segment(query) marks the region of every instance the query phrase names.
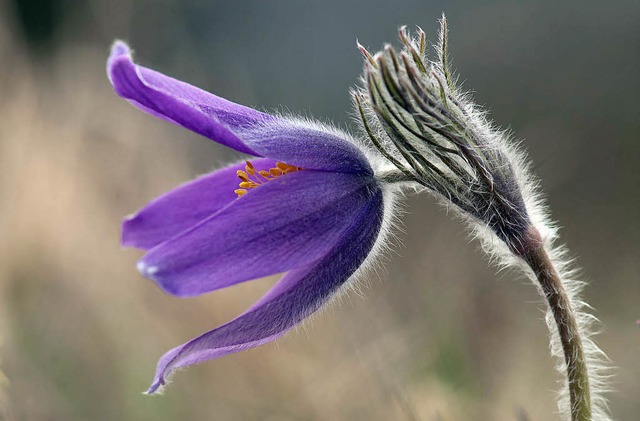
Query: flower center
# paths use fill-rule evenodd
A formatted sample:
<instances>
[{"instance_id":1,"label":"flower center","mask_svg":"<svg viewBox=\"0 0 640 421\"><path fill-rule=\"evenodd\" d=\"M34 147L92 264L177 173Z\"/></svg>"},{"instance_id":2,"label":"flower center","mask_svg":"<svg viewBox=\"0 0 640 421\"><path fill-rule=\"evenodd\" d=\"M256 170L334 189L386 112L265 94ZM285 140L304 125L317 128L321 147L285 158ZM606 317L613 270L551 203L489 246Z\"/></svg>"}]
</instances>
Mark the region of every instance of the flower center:
<instances>
[{"instance_id":1,"label":"flower center","mask_svg":"<svg viewBox=\"0 0 640 421\"><path fill-rule=\"evenodd\" d=\"M250 161L246 161L245 171L239 170L237 172L237 176L241 181L239 184L239 189L233 191L240 197L244 195L248 192L248 189L255 188L266 183L267 182L283 175L301 170L302 168L281 162L277 162L275 167L268 170L263 170L257 171Z\"/></svg>"}]
</instances>

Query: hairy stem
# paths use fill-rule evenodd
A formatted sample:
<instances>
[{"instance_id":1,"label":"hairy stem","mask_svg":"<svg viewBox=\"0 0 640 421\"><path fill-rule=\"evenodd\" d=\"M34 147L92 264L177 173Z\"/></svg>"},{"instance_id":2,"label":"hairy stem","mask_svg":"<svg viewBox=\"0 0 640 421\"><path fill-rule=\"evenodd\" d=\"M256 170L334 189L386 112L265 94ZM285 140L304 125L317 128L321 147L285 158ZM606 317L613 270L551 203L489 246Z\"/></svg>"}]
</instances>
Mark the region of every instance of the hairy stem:
<instances>
[{"instance_id":1,"label":"hairy stem","mask_svg":"<svg viewBox=\"0 0 640 421\"><path fill-rule=\"evenodd\" d=\"M551 260L536 229L531 226L528 231L528 237L523 243L524 247L516 251L530 266L541 286L557 327L566 365L572 421L592 421L590 391L588 369L582 342L582 339L575 312L560 277Z\"/></svg>"}]
</instances>

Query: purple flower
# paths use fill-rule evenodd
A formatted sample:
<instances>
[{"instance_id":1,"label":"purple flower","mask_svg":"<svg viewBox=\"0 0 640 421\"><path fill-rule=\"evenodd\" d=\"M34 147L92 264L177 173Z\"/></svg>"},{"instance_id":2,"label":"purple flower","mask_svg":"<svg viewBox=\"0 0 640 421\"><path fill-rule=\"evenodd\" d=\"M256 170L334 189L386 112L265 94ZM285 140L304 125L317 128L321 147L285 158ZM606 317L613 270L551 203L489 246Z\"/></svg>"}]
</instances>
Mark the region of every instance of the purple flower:
<instances>
[{"instance_id":1,"label":"purple flower","mask_svg":"<svg viewBox=\"0 0 640 421\"><path fill-rule=\"evenodd\" d=\"M159 197L123 223L122 244L148 251L137 265L140 272L168 293L178 296L194 296L260 277L285 272L281 280L260 300L236 319L171 350L160 359L155 378L147 393L154 393L175 369L267 343L280 337L329 301L353 276L377 247L392 206L393 192L375 167L371 152L346 134L316 123L270 115L236 104L134 63L128 45L116 41L109 56L107 71L116 93L147 113L181 126L250 156L246 163L232 165L198 178Z\"/></svg>"}]
</instances>

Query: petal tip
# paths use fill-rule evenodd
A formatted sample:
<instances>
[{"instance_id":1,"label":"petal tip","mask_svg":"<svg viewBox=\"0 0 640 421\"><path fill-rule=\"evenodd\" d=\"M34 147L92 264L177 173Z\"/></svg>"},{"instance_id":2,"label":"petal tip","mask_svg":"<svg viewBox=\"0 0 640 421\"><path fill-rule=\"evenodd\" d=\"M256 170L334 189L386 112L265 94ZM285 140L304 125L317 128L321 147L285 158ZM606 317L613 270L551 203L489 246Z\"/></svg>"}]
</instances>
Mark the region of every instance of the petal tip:
<instances>
[{"instance_id":1,"label":"petal tip","mask_svg":"<svg viewBox=\"0 0 640 421\"><path fill-rule=\"evenodd\" d=\"M165 387L165 383L163 379L161 378L159 379L154 381L148 389L148 390L142 393L144 395L152 396L153 395L161 395L164 391Z\"/></svg>"},{"instance_id":2,"label":"petal tip","mask_svg":"<svg viewBox=\"0 0 640 421\"><path fill-rule=\"evenodd\" d=\"M107 70L108 76L112 79L113 68L116 64L122 60L132 61L131 51L128 45L123 41L119 40L115 40L111 47L110 54L107 61Z\"/></svg>"},{"instance_id":3,"label":"petal tip","mask_svg":"<svg viewBox=\"0 0 640 421\"><path fill-rule=\"evenodd\" d=\"M107 75L114 89L119 96L128 99L135 99L136 90L140 85L145 83L141 79L137 71L129 48L126 43L117 40L112 47L110 55L107 61Z\"/></svg>"},{"instance_id":4,"label":"petal tip","mask_svg":"<svg viewBox=\"0 0 640 421\"><path fill-rule=\"evenodd\" d=\"M171 276L167 276L167 274L162 272L163 268L157 265L150 264L143 258L136 264L136 268L142 276L152 281L166 293L178 297L190 297L200 295L201 292L192 290L189 285L185 285L174 281Z\"/></svg>"},{"instance_id":5,"label":"petal tip","mask_svg":"<svg viewBox=\"0 0 640 421\"><path fill-rule=\"evenodd\" d=\"M120 240L121 246L126 247L136 247L137 243L133 237L132 233L133 231L132 227L137 216L137 214L132 214L126 216L123 220L121 226L121 236Z\"/></svg>"},{"instance_id":6,"label":"petal tip","mask_svg":"<svg viewBox=\"0 0 640 421\"><path fill-rule=\"evenodd\" d=\"M113 43L111 47L110 59L111 58L113 58L118 57L124 55L130 55L131 51L127 43L121 40L116 39Z\"/></svg>"},{"instance_id":7,"label":"petal tip","mask_svg":"<svg viewBox=\"0 0 640 421\"><path fill-rule=\"evenodd\" d=\"M158 266L148 265L144 260L140 260L136 265L137 270L145 277L150 279L156 281L155 276L158 272L159 270Z\"/></svg>"}]
</instances>

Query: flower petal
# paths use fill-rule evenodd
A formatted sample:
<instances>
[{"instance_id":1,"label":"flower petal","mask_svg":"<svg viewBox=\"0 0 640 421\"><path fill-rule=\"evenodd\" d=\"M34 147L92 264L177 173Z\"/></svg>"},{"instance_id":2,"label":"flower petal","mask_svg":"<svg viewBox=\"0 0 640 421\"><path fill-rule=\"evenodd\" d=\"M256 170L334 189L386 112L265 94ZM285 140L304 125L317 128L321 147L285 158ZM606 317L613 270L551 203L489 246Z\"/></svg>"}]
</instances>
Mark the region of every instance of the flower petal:
<instances>
[{"instance_id":1,"label":"flower petal","mask_svg":"<svg viewBox=\"0 0 640 421\"><path fill-rule=\"evenodd\" d=\"M138 266L143 275L153 280L167 292L180 296L193 296L248 280L286 271L315 261L331 250L342 232L354 223L354 217L369 201L369 190L375 181L369 177L347 174L302 170L276 178L254 189L250 189L248 193L206 220L177 236L153 248L143 257Z\"/></svg>"},{"instance_id":2,"label":"flower petal","mask_svg":"<svg viewBox=\"0 0 640 421\"><path fill-rule=\"evenodd\" d=\"M345 283L362 263L370 252L379 232L383 215L382 192L376 187L366 206L355 215L354 222L341 236L338 242L314 265L289 272L259 301L239 317L224 325L169 351L159 361L154 380L147 393L154 393L163 385L170 374L176 369L261 345L274 340L280 337L327 302Z\"/></svg>"},{"instance_id":3,"label":"flower petal","mask_svg":"<svg viewBox=\"0 0 640 421\"><path fill-rule=\"evenodd\" d=\"M179 125L241 152L257 156L269 157L309 169L354 173L373 174L367 159L345 133L313 123L292 120L273 116L236 104L195 87L134 63L129 47L119 40L114 44L107 66L107 72L116 92L137 107L154 116Z\"/></svg>"},{"instance_id":4,"label":"flower petal","mask_svg":"<svg viewBox=\"0 0 640 421\"><path fill-rule=\"evenodd\" d=\"M124 42L118 41L113 45L107 66L107 73L116 92L134 105L155 116L179 125L241 152L259 156L239 138L234 131L238 129L274 119L272 116L234 103L172 78L150 69L134 64L129 47Z\"/></svg>"},{"instance_id":5,"label":"flower petal","mask_svg":"<svg viewBox=\"0 0 640 421\"><path fill-rule=\"evenodd\" d=\"M282 119L264 123L260 126L244 132L242 138L248 146L261 156L265 156L305 168L326 171L357 173L372 175L373 171L366 156L355 144L348 134L332 128L324 127L316 123Z\"/></svg>"},{"instance_id":6,"label":"flower petal","mask_svg":"<svg viewBox=\"0 0 640 421\"><path fill-rule=\"evenodd\" d=\"M199 177L155 199L142 209L133 215L124 219L122 227L122 245L145 249L149 249L169 239L205 219L237 199L237 194L233 191L238 188L239 180L236 171L245 169L245 161ZM259 158L251 161L257 170L266 170L275 167L276 161L269 159Z\"/></svg>"}]
</instances>

